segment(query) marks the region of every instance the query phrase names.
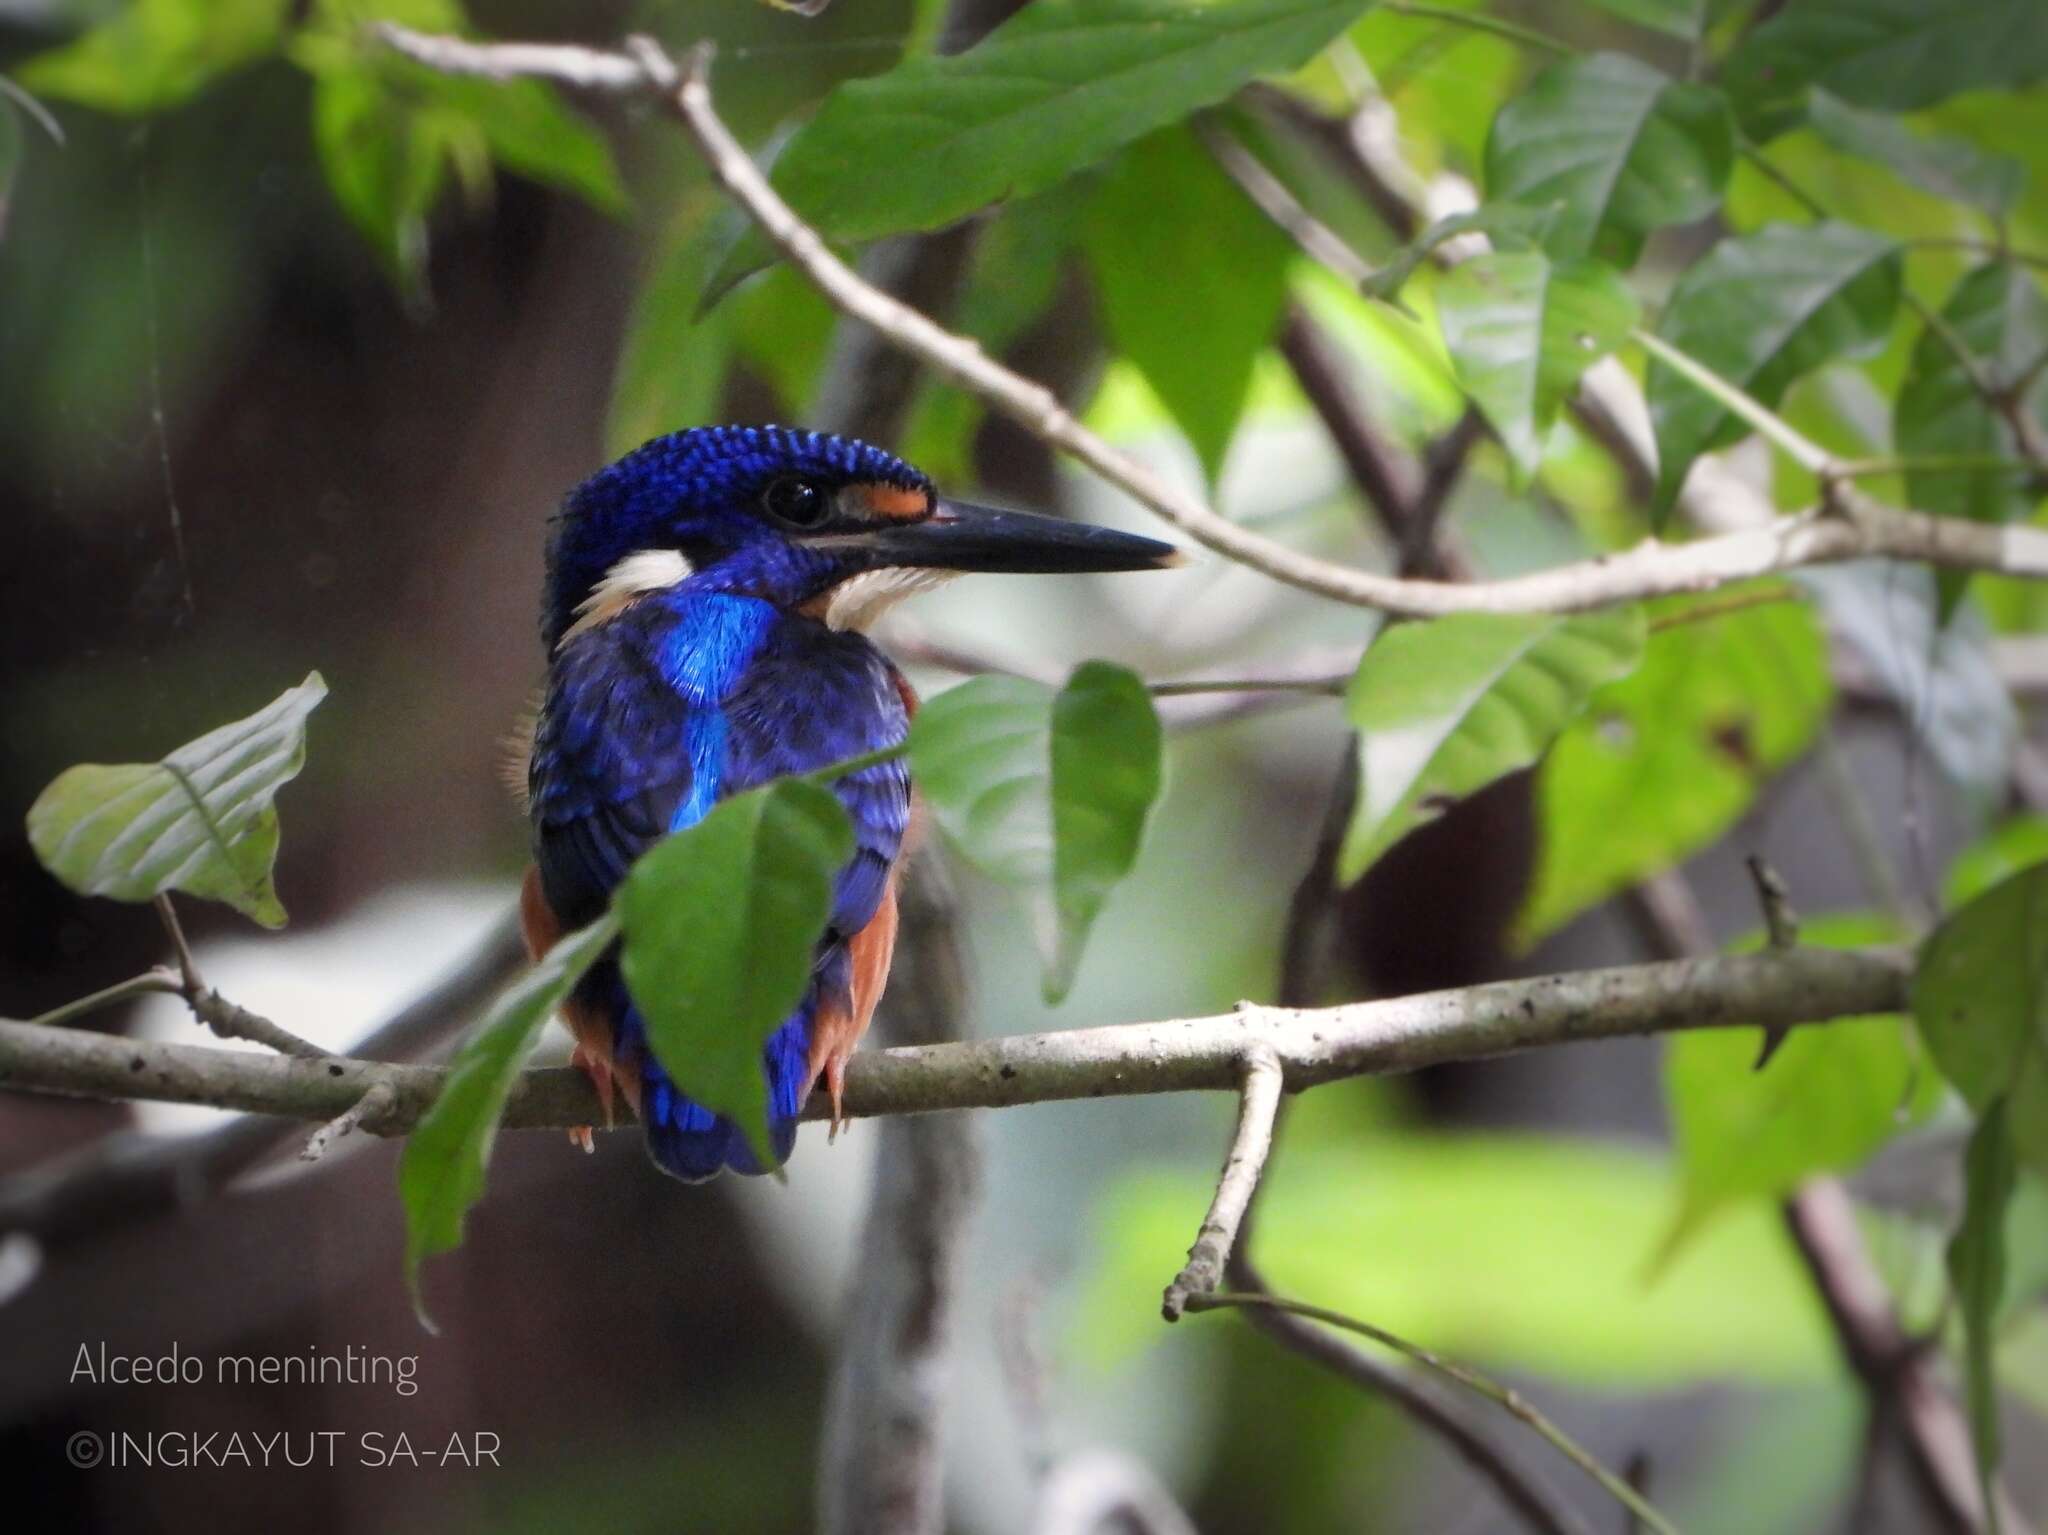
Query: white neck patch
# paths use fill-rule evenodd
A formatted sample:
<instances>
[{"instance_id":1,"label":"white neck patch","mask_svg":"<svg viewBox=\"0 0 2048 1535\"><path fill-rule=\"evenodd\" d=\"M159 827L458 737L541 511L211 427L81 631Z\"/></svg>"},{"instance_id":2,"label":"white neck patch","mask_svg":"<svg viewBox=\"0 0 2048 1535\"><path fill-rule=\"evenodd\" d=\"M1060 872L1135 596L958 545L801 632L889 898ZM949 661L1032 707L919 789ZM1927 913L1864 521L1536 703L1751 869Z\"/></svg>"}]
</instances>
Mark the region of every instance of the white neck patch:
<instances>
[{"instance_id":1,"label":"white neck patch","mask_svg":"<svg viewBox=\"0 0 2048 1535\"><path fill-rule=\"evenodd\" d=\"M614 618L642 596L677 585L691 575L694 568L680 551L672 549L648 549L629 554L613 564L575 611L575 620L558 641L558 649L579 635Z\"/></svg>"},{"instance_id":2,"label":"white neck patch","mask_svg":"<svg viewBox=\"0 0 2048 1535\"><path fill-rule=\"evenodd\" d=\"M822 618L830 630L864 632L896 603L942 586L960 572L924 568L890 567L864 572L844 580L832 590Z\"/></svg>"}]
</instances>

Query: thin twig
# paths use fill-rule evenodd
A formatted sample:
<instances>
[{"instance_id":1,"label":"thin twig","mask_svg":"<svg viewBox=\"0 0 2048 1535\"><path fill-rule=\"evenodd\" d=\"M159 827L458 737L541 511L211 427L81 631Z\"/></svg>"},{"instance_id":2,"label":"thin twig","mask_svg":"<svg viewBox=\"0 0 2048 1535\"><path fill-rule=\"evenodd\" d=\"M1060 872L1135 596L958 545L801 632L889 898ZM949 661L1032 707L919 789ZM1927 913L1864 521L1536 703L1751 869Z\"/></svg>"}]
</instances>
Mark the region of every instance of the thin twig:
<instances>
[{"instance_id":1,"label":"thin twig","mask_svg":"<svg viewBox=\"0 0 2048 1535\"><path fill-rule=\"evenodd\" d=\"M1799 921L1791 903L1789 887L1775 869L1759 855L1751 854L1744 860L1757 895L1770 947L1787 951L1798 945Z\"/></svg>"},{"instance_id":2,"label":"thin twig","mask_svg":"<svg viewBox=\"0 0 2048 1535\"><path fill-rule=\"evenodd\" d=\"M43 1013L29 1021L39 1026L57 1027L73 1020L144 995L167 994L181 997L185 994L184 985L177 975L161 966L147 972L91 993Z\"/></svg>"},{"instance_id":3,"label":"thin twig","mask_svg":"<svg viewBox=\"0 0 2048 1535\"><path fill-rule=\"evenodd\" d=\"M1085 465L1209 548L1287 584L1351 604L1420 618L1455 612L1572 612L1679 591L1697 590L1793 567L1867 556L1889 556L2037 578L2048 577L2048 531L1933 517L1857 498L1853 516L1806 515L1674 547L1651 540L1625 553L1495 582L1462 585L1412 580L1337 565L1299 552L1225 518L1178 484L1120 452L1080 424L1049 391L990 358L969 338L953 334L868 283L830 252L821 237L791 211L716 115L706 80L707 50L699 46L682 72L650 39L632 38L630 56L579 48L523 46L511 61L496 46L430 36L382 23L375 35L418 61L448 72L550 78L595 89L659 92L694 139L716 178L753 218L779 252L842 314L863 321L985 404ZM1782 442L1799 438L1780 421L1773 428Z\"/></svg>"},{"instance_id":4,"label":"thin twig","mask_svg":"<svg viewBox=\"0 0 2048 1535\"><path fill-rule=\"evenodd\" d=\"M1280 1060L1270 1047L1255 1043L1245 1049L1238 1127L1209 1209L1183 1268L1163 1292L1162 1311L1165 1321L1175 1322L1194 1298L1213 1292L1221 1279L1270 1153L1284 1076Z\"/></svg>"},{"instance_id":5,"label":"thin twig","mask_svg":"<svg viewBox=\"0 0 2048 1535\"><path fill-rule=\"evenodd\" d=\"M313 1133L300 1153L302 1161L317 1162L324 1157L332 1145L360 1128L374 1130L396 1104L396 1094L389 1081L380 1080L373 1083L355 1105Z\"/></svg>"},{"instance_id":6,"label":"thin twig","mask_svg":"<svg viewBox=\"0 0 2048 1535\"><path fill-rule=\"evenodd\" d=\"M269 1020L230 1001L205 983L168 893L159 893L154 899L155 908L174 949L180 980L177 989L196 1019L221 1039L240 1039L264 1046L282 1054L309 1059L320 1059L330 1053Z\"/></svg>"},{"instance_id":7,"label":"thin twig","mask_svg":"<svg viewBox=\"0 0 2048 1535\"><path fill-rule=\"evenodd\" d=\"M1359 1334L1406 1355L1496 1404L1531 1428L1658 1535L1679 1535L1674 1526L1621 1477L1610 1471L1516 1390L1372 1324L1331 1310L1264 1293L1214 1292L1189 1297L1189 1310L1201 1311L1234 1307L1274 1309Z\"/></svg>"}]
</instances>

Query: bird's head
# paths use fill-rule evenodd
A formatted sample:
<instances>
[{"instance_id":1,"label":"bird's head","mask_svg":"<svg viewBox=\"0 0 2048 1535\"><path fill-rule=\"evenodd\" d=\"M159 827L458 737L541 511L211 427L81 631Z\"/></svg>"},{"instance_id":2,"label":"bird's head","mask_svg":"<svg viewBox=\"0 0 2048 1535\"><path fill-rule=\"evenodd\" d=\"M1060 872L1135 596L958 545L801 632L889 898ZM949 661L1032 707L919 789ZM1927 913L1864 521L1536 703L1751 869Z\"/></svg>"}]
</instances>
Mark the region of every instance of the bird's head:
<instances>
[{"instance_id":1,"label":"bird's head","mask_svg":"<svg viewBox=\"0 0 2048 1535\"><path fill-rule=\"evenodd\" d=\"M1168 544L1091 525L962 503L942 497L923 473L878 448L853 439L781 427L696 428L652 440L583 482L566 499L550 544L543 632L551 650L581 625L597 623L642 596L689 581L699 589L750 594L841 628L862 627L894 601L963 572L1049 573L1126 571L1174 566L1183 558Z\"/></svg>"}]
</instances>

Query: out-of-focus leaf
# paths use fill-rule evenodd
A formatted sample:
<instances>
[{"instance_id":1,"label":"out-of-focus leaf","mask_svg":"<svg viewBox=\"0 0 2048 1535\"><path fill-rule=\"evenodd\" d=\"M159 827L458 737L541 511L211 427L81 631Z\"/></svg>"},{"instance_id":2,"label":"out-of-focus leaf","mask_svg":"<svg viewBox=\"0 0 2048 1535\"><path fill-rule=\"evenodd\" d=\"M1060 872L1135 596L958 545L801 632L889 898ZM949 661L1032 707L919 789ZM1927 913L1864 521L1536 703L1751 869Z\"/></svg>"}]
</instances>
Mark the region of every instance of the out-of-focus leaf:
<instances>
[{"instance_id":1,"label":"out-of-focus leaf","mask_svg":"<svg viewBox=\"0 0 2048 1535\"><path fill-rule=\"evenodd\" d=\"M1162 786L1163 732L1150 696L1141 680L1123 667L1095 660L1079 666L1053 703L1051 726L1051 810L1054 833L1053 886L1059 929L1055 956L1044 983L1048 1003L1062 1001L1070 989L1089 931L1111 890L1129 874L1135 863L1145 824Z\"/></svg>"},{"instance_id":2,"label":"out-of-focus leaf","mask_svg":"<svg viewBox=\"0 0 2048 1535\"><path fill-rule=\"evenodd\" d=\"M1640 314L1636 299L1612 268L1593 260L1556 262L1540 251L1485 254L1460 263L1438 283L1435 293L1439 323L1459 381L1491 424L1523 476L1536 470L1556 414L1584 371L1625 340Z\"/></svg>"},{"instance_id":3,"label":"out-of-focus leaf","mask_svg":"<svg viewBox=\"0 0 2048 1535\"><path fill-rule=\"evenodd\" d=\"M605 137L564 105L550 87L536 80L497 81L448 75L397 59L389 63L412 89L480 127L494 161L529 180L570 192L602 211L616 215L625 214L630 203Z\"/></svg>"},{"instance_id":4,"label":"out-of-focus leaf","mask_svg":"<svg viewBox=\"0 0 2048 1535\"><path fill-rule=\"evenodd\" d=\"M280 832L274 797L304 766L306 718L327 693L317 671L251 716L209 732L151 764L81 765L66 770L44 790L27 813L28 837L40 863L67 886L81 893L140 903L174 890L227 903L267 928L281 927L286 919L272 880Z\"/></svg>"},{"instance_id":5,"label":"out-of-focus leaf","mask_svg":"<svg viewBox=\"0 0 2048 1535\"><path fill-rule=\"evenodd\" d=\"M2002 1453L1994 1356L2000 1307L2007 1278L2006 1213L2016 1191L2017 1163L2010 1130L2008 1101L2000 1097L1984 1110L1965 1154L1966 1198L1962 1220L1946 1252L1947 1266L1963 1324L1966 1393L1980 1487L1987 1507L1995 1496L1995 1476Z\"/></svg>"},{"instance_id":6,"label":"out-of-focus leaf","mask_svg":"<svg viewBox=\"0 0 2048 1535\"><path fill-rule=\"evenodd\" d=\"M1682 1200L1657 1259L1660 1267L1714 1216L1740 1200L1778 1199L1813 1174L1857 1168L1897 1133L1929 1115L1940 1101L1943 1080L1922 1055L1902 1016L1890 1015L1841 1020L1791 1031L1762 1068L1758 1067L1762 1030L1696 1030L1670 1039L1664 1061L1664 1088L1683 1176ZM1841 948L1898 941L1894 926L1879 919L1837 919L1810 921L1802 926L1800 943Z\"/></svg>"},{"instance_id":7,"label":"out-of-focus leaf","mask_svg":"<svg viewBox=\"0 0 2048 1535\"><path fill-rule=\"evenodd\" d=\"M910 753L914 776L939 825L972 864L1001 883L1032 892L1046 918L1041 931L1047 1001L1056 1002L1067 993L1087 933L1111 888L1129 872L1161 780L1161 731L1149 696L1136 676L1104 662L1085 663L1058 693L1042 684L1015 678L982 676L926 700L912 726Z\"/></svg>"},{"instance_id":8,"label":"out-of-focus leaf","mask_svg":"<svg viewBox=\"0 0 2048 1535\"><path fill-rule=\"evenodd\" d=\"M1531 208L1508 202L1492 202L1473 210L1439 219L1402 248L1360 285L1360 292L1393 304L1417 268L1446 244L1464 235L1484 235L1497 250L1525 249L1543 243L1557 217L1556 208Z\"/></svg>"},{"instance_id":9,"label":"out-of-focus leaf","mask_svg":"<svg viewBox=\"0 0 2048 1535\"><path fill-rule=\"evenodd\" d=\"M5 238L14 183L19 172L25 146L25 138L19 114L13 105L0 93L0 238Z\"/></svg>"},{"instance_id":10,"label":"out-of-focus leaf","mask_svg":"<svg viewBox=\"0 0 2048 1535\"><path fill-rule=\"evenodd\" d=\"M1346 709L1359 737L1360 787L1338 860L1338 879L1352 884L1401 837L1451 802L1538 760L1600 685L1627 674L1642 657L1645 629L1640 608L1574 616L1472 614L1391 626L1370 645L1348 689Z\"/></svg>"},{"instance_id":11,"label":"out-of-focus leaf","mask_svg":"<svg viewBox=\"0 0 2048 1535\"><path fill-rule=\"evenodd\" d=\"M1676 1176L1652 1148L1621 1143L1515 1136L1418 1135L1351 1140L1278 1167L1261 1193L1256 1256L1269 1281L1282 1293L1362 1317L1448 1355L1607 1389L1695 1386L1703 1380L1817 1384L1838 1378L1839 1357L1824 1313L1774 1211L1735 1209L1699 1237L1654 1287L1641 1278L1676 1196ZM1155 1340L1160 1264L1170 1272L1213 1190L1214 1168L1190 1164L1185 1170L1134 1175L1102 1202L1096 1225L1102 1261L1078 1311L1086 1331L1077 1341L1088 1357L1113 1357Z\"/></svg>"},{"instance_id":12,"label":"out-of-focus leaf","mask_svg":"<svg viewBox=\"0 0 2048 1535\"><path fill-rule=\"evenodd\" d=\"M113 113L137 116L164 110L188 100L219 77L263 58L278 48L291 0L131 0L105 21L63 47L30 59L18 72L21 82L36 92Z\"/></svg>"},{"instance_id":13,"label":"out-of-focus leaf","mask_svg":"<svg viewBox=\"0 0 2048 1535\"><path fill-rule=\"evenodd\" d=\"M1233 436L1258 354L1271 342L1285 298L1291 247L1283 234L1236 188L1183 126L1146 138L1125 151L1092 202L1085 239L1108 330L1117 348L1134 362L1173 414L1213 480ZM1190 316L1201 316L1199 341L1191 341Z\"/></svg>"},{"instance_id":14,"label":"out-of-focus leaf","mask_svg":"<svg viewBox=\"0 0 2048 1535\"><path fill-rule=\"evenodd\" d=\"M1914 111L1976 87L2023 85L2048 73L2048 35L2035 0L1799 0L1747 35L1727 61L1721 76L1744 122L1756 136L1767 138L1798 122L1807 85L1820 85L1854 106L1895 111Z\"/></svg>"},{"instance_id":15,"label":"out-of-focus leaf","mask_svg":"<svg viewBox=\"0 0 2048 1535\"><path fill-rule=\"evenodd\" d=\"M1814 88L1808 102L1808 123L1823 140L1843 153L1886 165L1905 181L1942 199L1971 204L1997 216L2010 211L2025 182L2025 168L2010 158L1983 151L1964 139L1915 133L1894 115L1854 108L1826 90Z\"/></svg>"},{"instance_id":16,"label":"out-of-focus leaf","mask_svg":"<svg viewBox=\"0 0 2048 1535\"><path fill-rule=\"evenodd\" d=\"M398 1183L407 1226L405 1265L408 1286L421 1323L432 1330L420 1288L420 1268L426 1259L458 1248L467 1211L481 1198L499 1120L512 1086L547 1019L618 934L617 918L610 914L559 941L539 963L498 998L456 1051L441 1092L406 1140L399 1162Z\"/></svg>"},{"instance_id":17,"label":"out-of-focus leaf","mask_svg":"<svg viewBox=\"0 0 2048 1535\"><path fill-rule=\"evenodd\" d=\"M1590 0L1598 7L1643 27L1686 40L1697 39L1707 25L1709 7L1708 0Z\"/></svg>"},{"instance_id":18,"label":"out-of-focus leaf","mask_svg":"<svg viewBox=\"0 0 2048 1535\"><path fill-rule=\"evenodd\" d=\"M1489 198L1558 210L1545 247L1560 259L1592 255L1624 268L1634 265L1649 231L1703 218L1717 207L1734 158L1733 125L1727 102L1716 88L1680 83L1625 54L1599 53L1572 57L1550 66L1498 112L1487 144L1486 177Z\"/></svg>"},{"instance_id":19,"label":"out-of-focus leaf","mask_svg":"<svg viewBox=\"0 0 2048 1535\"><path fill-rule=\"evenodd\" d=\"M1515 934L1518 945L1528 946L1603 899L1715 842L1745 812L1764 783L1807 748L1832 701L1825 638L1812 613L1800 604L1772 604L1669 627L1652 634L1636 672L1600 690L1557 742L1537 775L1538 863ZM1680 616L1692 600L1669 598L1650 607L1656 621Z\"/></svg>"},{"instance_id":20,"label":"out-of-focus leaf","mask_svg":"<svg viewBox=\"0 0 2048 1535\"><path fill-rule=\"evenodd\" d=\"M1827 222L1804 226L1772 225L1753 234L1721 241L1687 271L1673 293L1657 329L1660 337L1769 407L1776 405L1792 382L1828 362L1872 356L1882 348L1896 314L1902 282L1901 252L1893 242L1855 225ZM1740 439L1750 428L1722 404L1667 367L1653 360L1646 385L1661 463L1654 507L1659 516L1669 511L1696 456Z\"/></svg>"},{"instance_id":21,"label":"out-of-focus leaf","mask_svg":"<svg viewBox=\"0 0 2048 1535\"><path fill-rule=\"evenodd\" d=\"M1893 434L1898 453L1908 458L1954 455L2015 456L2020 449L2011 426L1982 396L1972 370L1994 391L2009 389L2048 352L2048 301L2030 274L2014 263L1980 266L1961 281L1943 308L1940 329L1930 327L1920 336L1895 404ZM2018 478L2007 472L1925 470L1907 475L1908 491L1915 509L1991 523L2013 521L2030 510L2031 501ZM1969 572L1938 572L1940 621L1947 622L1968 585ZM2048 430L2048 389L2036 375L2020 408L2033 412ZM1970 361L1957 356L1958 345Z\"/></svg>"},{"instance_id":22,"label":"out-of-focus leaf","mask_svg":"<svg viewBox=\"0 0 2048 1535\"><path fill-rule=\"evenodd\" d=\"M733 352L774 388L782 407L796 420L809 411L833 346L837 318L829 303L801 276L785 266L765 274L729 303ZM698 315L707 319L717 317L699 307Z\"/></svg>"},{"instance_id":23,"label":"out-of-focus leaf","mask_svg":"<svg viewBox=\"0 0 2048 1535\"><path fill-rule=\"evenodd\" d=\"M1231 4L1191 4L1186 0L1037 0L962 54L913 57L887 73L842 84L778 157L771 179L792 206L828 239L859 242L893 233L939 227L998 200L1030 197L1136 139L1230 95L1259 74L1291 69L1311 58L1359 14L1366 0L1240 0ZM771 259L764 241L751 231L721 266L708 295L714 297Z\"/></svg>"},{"instance_id":24,"label":"out-of-focus leaf","mask_svg":"<svg viewBox=\"0 0 2048 1535\"><path fill-rule=\"evenodd\" d=\"M623 935L621 968L657 1059L685 1095L741 1128L761 1165L775 1166L762 1055L768 1040L798 1006L810 981L816 948L830 915L834 880L853 851L853 834L845 811L829 788L787 778L723 800L701 820L657 844L632 867L615 900Z\"/></svg>"},{"instance_id":25,"label":"out-of-focus leaf","mask_svg":"<svg viewBox=\"0 0 2048 1535\"><path fill-rule=\"evenodd\" d=\"M2027 813L2006 820L1957 856L1949 871L1944 888L1946 904L1953 908L1967 904L1996 884L2025 869L2048 861L2048 816Z\"/></svg>"},{"instance_id":26,"label":"out-of-focus leaf","mask_svg":"<svg viewBox=\"0 0 2048 1535\"><path fill-rule=\"evenodd\" d=\"M713 195L707 188L688 198L675 215L660 252L638 295L614 378L606 436L612 455L621 455L656 435L717 420L734 319L728 312L698 318L697 295L710 259Z\"/></svg>"},{"instance_id":27,"label":"out-of-focus leaf","mask_svg":"<svg viewBox=\"0 0 2048 1535\"><path fill-rule=\"evenodd\" d=\"M1829 627L1861 659L1880 688L1898 703L1901 719L1911 722L1919 745L1959 789L1972 812L1986 815L2005 798L2019 725L2010 691L1999 671L1981 615L1965 606L1942 628L1937 623L1937 581L1926 567L1867 562L1799 571L1796 581L1819 596Z\"/></svg>"},{"instance_id":28,"label":"out-of-focus leaf","mask_svg":"<svg viewBox=\"0 0 2048 1535\"><path fill-rule=\"evenodd\" d=\"M2011 1144L2018 1156L2037 1171L2048 1175L2048 865L2035 865L1997 884L1948 917L1923 946L1912 988L1913 1010L1930 1051L1948 1078L1982 1118L1996 1102L2006 1106Z\"/></svg>"},{"instance_id":29,"label":"out-of-focus leaf","mask_svg":"<svg viewBox=\"0 0 2048 1535\"><path fill-rule=\"evenodd\" d=\"M373 72L343 66L315 69L312 107L314 142L329 184L344 213L377 252L395 286L413 302L423 301L428 242L426 220L444 183L448 146L441 124L404 109Z\"/></svg>"}]
</instances>

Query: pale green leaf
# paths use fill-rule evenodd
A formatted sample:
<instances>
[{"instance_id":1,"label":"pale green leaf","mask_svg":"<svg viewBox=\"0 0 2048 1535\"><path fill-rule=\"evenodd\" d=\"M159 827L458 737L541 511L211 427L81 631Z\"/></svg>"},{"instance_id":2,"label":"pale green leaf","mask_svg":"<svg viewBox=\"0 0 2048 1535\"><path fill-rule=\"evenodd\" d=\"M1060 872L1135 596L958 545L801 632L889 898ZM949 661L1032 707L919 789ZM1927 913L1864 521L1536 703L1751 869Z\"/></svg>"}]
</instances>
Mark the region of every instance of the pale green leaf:
<instances>
[{"instance_id":1,"label":"pale green leaf","mask_svg":"<svg viewBox=\"0 0 2048 1535\"><path fill-rule=\"evenodd\" d=\"M2023 814L2007 818L1957 856L1944 883L1945 904L1951 907L1963 906L1998 883L2023 870L2048 861L2048 814Z\"/></svg>"},{"instance_id":2,"label":"pale green leaf","mask_svg":"<svg viewBox=\"0 0 2048 1535\"><path fill-rule=\"evenodd\" d=\"M130 0L105 21L61 48L32 57L18 70L21 83L39 94L75 102L110 113L139 116L180 105L224 75L259 60L279 48L291 0Z\"/></svg>"},{"instance_id":3,"label":"pale green leaf","mask_svg":"<svg viewBox=\"0 0 2048 1535\"><path fill-rule=\"evenodd\" d=\"M1352 884L1396 841L1451 802L1538 760L1600 685L1627 674L1641 658L1645 635L1642 612L1632 608L1576 616L1471 614L1390 626L1368 648L1347 692L1347 714L1359 735L1360 781L1356 804L1340 850L1338 878Z\"/></svg>"},{"instance_id":4,"label":"pale green leaf","mask_svg":"<svg viewBox=\"0 0 2048 1535\"><path fill-rule=\"evenodd\" d=\"M1988 1505L1997 1494L1996 1473L2002 1454L1994 1354L2001 1303L2007 1279L2006 1214L2015 1194L2017 1171L2008 1100L1999 1097L1984 1110L1965 1155L1966 1193L1962 1220L1947 1249L1947 1268L1963 1323L1965 1387L1980 1487Z\"/></svg>"},{"instance_id":5,"label":"pale green leaf","mask_svg":"<svg viewBox=\"0 0 2048 1535\"><path fill-rule=\"evenodd\" d=\"M610 915L560 940L535 967L504 992L465 1038L450 1062L444 1087L405 1141L398 1168L399 1191L406 1219L405 1269L416 1312L431 1331L420 1288L420 1269L426 1259L459 1247L466 1213L482 1198L488 1164L506 1100L546 1021L586 971L618 935L618 921Z\"/></svg>"},{"instance_id":6,"label":"pale green leaf","mask_svg":"<svg viewBox=\"0 0 2048 1535\"><path fill-rule=\"evenodd\" d=\"M2025 168L2013 159L1981 150L1965 139L1916 133L1894 115L1855 108L1826 91L1815 87L1808 99L1808 123L1823 140L1839 151L1889 167L1904 181L1945 200L1970 204L1998 217L2008 212L2020 194L2025 178Z\"/></svg>"},{"instance_id":7,"label":"pale green leaf","mask_svg":"<svg viewBox=\"0 0 2048 1535\"><path fill-rule=\"evenodd\" d=\"M258 712L182 745L155 764L75 765L52 782L29 809L26 823L31 844L44 867L77 892L139 903L172 891L223 901L268 928L286 922L271 874L280 838L275 794L304 767L306 718L327 693L317 671Z\"/></svg>"},{"instance_id":8,"label":"pale green leaf","mask_svg":"<svg viewBox=\"0 0 2048 1535\"><path fill-rule=\"evenodd\" d=\"M800 1003L810 983L816 948L829 920L835 878L853 851L853 834L845 811L833 791L798 779L785 779L720 801L703 819L663 840L636 862L614 899L623 932L621 970L646 1027L650 1049L683 1094L740 1127L764 1168L778 1163L771 1138L763 1049Z\"/></svg>"}]
</instances>

